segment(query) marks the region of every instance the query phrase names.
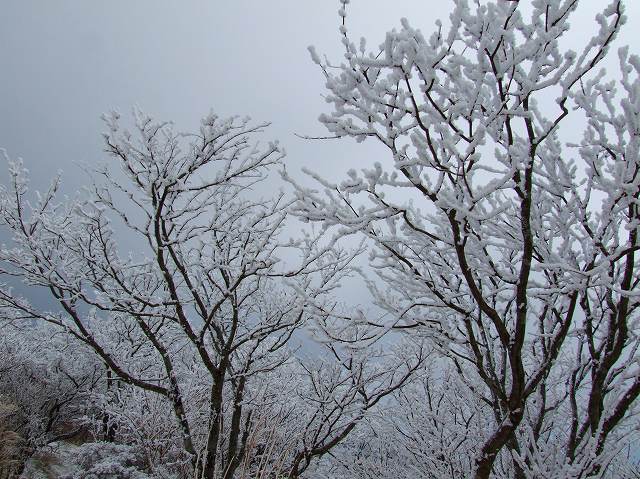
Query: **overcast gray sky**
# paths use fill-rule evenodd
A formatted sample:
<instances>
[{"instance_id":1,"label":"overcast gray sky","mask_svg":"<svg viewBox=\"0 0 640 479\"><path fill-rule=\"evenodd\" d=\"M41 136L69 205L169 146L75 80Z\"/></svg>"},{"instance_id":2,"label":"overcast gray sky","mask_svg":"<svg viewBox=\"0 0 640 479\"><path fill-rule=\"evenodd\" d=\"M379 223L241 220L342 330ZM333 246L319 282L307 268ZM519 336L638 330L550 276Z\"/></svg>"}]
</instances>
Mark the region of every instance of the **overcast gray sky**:
<instances>
[{"instance_id":1,"label":"overcast gray sky","mask_svg":"<svg viewBox=\"0 0 640 479\"><path fill-rule=\"evenodd\" d=\"M126 115L134 104L158 119L174 121L179 130L192 129L212 107L219 115L249 115L257 120L274 122L268 136L280 139L290 153L287 162L292 171L303 165L317 164L322 171L332 170L323 164L340 164L351 152L347 144L309 143L294 137L292 133L325 133L315 120L325 106L321 98L323 78L319 69L310 60L306 47L311 43L338 61L341 54L338 32L337 0L317 0L157 1L19 0L3 2L0 29L0 145L13 157L22 156L40 188L56 169L64 170L65 191L75 190L84 177L74 167L75 163L101 161L101 113L116 108ZM433 7L425 8L425 1L393 1L355 0L350 19L354 32L382 39L385 31L396 24L401 16L412 17L428 25L433 23ZM446 14L449 2L433 2L443 6L438 9Z\"/></svg>"},{"instance_id":2,"label":"overcast gray sky","mask_svg":"<svg viewBox=\"0 0 640 479\"><path fill-rule=\"evenodd\" d=\"M306 47L311 44L337 62L342 54L338 33L337 0L251 0L219 1L117 0L105 1L73 0L6 0L0 18L0 144L12 157L23 156L37 187L43 187L54 171L63 170L64 191L71 192L81 185L85 177L73 165L79 162L94 163L103 159L100 114L115 107L126 115L135 104L158 119L174 121L180 131L194 128L211 107L220 115L238 114L273 122L269 136L280 140L288 150L287 167L292 173L307 165L331 176L383 153L373 142L361 146L350 141L308 142L295 137L293 133L324 134L323 128L315 119L326 107L322 99L324 77L310 60ZM407 0L351 0L348 22L352 37L367 36L370 45L380 44L386 31L398 25L401 16L428 33L437 18L446 19L453 3L449 1ZM582 28L575 28L576 41L585 41L596 9L606 2L599 0L585 0L583 9L574 19ZM640 26L640 1L627 1L630 20L618 44L631 43L631 51L640 51L633 43Z\"/></svg>"}]
</instances>

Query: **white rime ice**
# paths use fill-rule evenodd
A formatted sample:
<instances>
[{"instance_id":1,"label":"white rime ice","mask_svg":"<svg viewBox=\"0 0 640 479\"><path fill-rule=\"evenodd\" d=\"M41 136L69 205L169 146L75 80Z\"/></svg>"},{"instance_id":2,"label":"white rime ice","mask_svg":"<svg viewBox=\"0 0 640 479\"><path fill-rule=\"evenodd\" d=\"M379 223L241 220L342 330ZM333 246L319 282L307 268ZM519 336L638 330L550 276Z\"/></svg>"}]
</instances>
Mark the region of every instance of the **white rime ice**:
<instances>
[{"instance_id":1,"label":"white rime ice","mask_svg":"<svg viewBox=\"0 0 640 479\"><path fill-rule=\"evenodd\" d=\"M316 176L318 192L297 186L296 216L323 224L329 234L364 237L372 246L371 265L376 276L366 278L377 306L386 312L380 330L394 329L427 338L441 355L440 378L426 379L410 398L424 406L421 412L407 401L399 413L406 422L380 421L400 445L377 444L392 457L404 457L413 477L469 477L526 477L535 478L622 477L620 453L633 429L640 378L637 325L639 271L640 179L640 58L619 49L620 75L609 78L600 67L625 20L623 1L605 4L578 52L562 49L578 2L557 0L478 2L456 0L447 26L439 21L428 35L405 19L374 50L350 40L344 4L339 12L345 56L339 66L329 64L310 49L326 78L326 98L331 110L319 118L333 136L378 141L389 151L385 164L366 165L337 185ZM584 132L578 145L565 143L577 131ZM383 477L374 459L367 465ZM389 477L397 477L397 469L389 468ZM411 421L413 413L424 419Z\"/></svg>"}]
</instances>

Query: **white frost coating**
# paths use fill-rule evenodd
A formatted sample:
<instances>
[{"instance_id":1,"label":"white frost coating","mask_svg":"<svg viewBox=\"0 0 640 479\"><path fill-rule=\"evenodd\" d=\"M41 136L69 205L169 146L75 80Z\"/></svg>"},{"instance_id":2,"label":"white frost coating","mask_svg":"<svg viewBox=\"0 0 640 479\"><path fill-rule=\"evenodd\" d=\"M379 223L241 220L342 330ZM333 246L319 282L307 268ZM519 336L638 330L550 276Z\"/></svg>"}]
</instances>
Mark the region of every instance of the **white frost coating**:
<instances>
[{"instance_id":1,"label":"white frost coating","mask_svg":"<svg viewBox=\"0 0 640 479\"><path fill-rule=\"evenodd\" d=\"M467 410L443 390L441 397L459 415L474 419L433 425L440 435L421 430L416 423L391 424L386 431L402 444L397 447L379 445L391 456L410 449L415 459L405 459L417 470L405 477L452 477L474 477L474 468L497 462L493 474L512 474L517 466L525 477L575 478L598 474L620 452L640 388L638 338L640 215L640 58L620 49L620 78L613 80L598 70L624 21L622 1L607 1L585 38L578 53L562 47L579 2L555 0L525 2L456 0L447 26L441 22L426 36L405 18L383 38L379 48L369 48L363 39L357 49L344 27L339 30L347 61L337 68L321 61L330 109L319 117L332 136L375 140L388 150L387 162L350 170L339 184L310 173L321 191L296 186L295 215L321 224L328 234L365 237L372 245L367 283L384 320L368 320L379 327L379 335L372 334L372 343L395 328L428 339L452 365L449 382L472 403ZM419 424L453 414L445 407L436 407L417 392L412 398L433 413ZM585 133L579 145L562 144L567 132L572 134L579 128ZM508 437L517 437L519 456L508 443ZM460 455L447 438L459 438ZM355 314L352 321L362 325L368 319ZM622 474L616 464L610 475ZM347 15L342 4L339 22Z\"/></svg>"},{"instance_id":2,"label":"white frost coating","mask_svg":"<svg viewBox=\"0 0 640 479\"><path fill-rule=\"evenodd\" d=\"M317 64L319 65L321 64L321 60L317 53L317 52L314 46L308 46L307 48L311 56L312 61Z\"/></svg>"},{"instance_id":3,"label":"white frost coating","mask_svg":"<svg viewBox=\"0 0 640 479\"><path fill-rule=\"evenodd\" d=\"M144 450L144 467L173 469L156 477L226 477L281 477L296 469L301 474L342 441L365 416L381 406L382 400L409 380L426 358L419 344L408 356L366 349L370 336L334 323L337 306L333 293L358 270L353 264L364 246L344 249L337 240L302 233L290 242L280 237L292 203L282 192L270 198L256 198L252 188L283 164L284 150L277 141L259 142L256 138L268 125L251 123L250 118L206 116L195 133L176 133L170 122L158 122L136 109L131 132L122 127L119 113L106 114L104 141L110 164L96 171L93 183L73 200L59 197L56 178L47 192L30 194L27 171L21 161L8 161L8 178L0 193L0 307L0 422L5 391L24 391L32 408L22 407L29 422L23 442L42 448L59 434L55 411L68 404L99 417L83 419L103 434ZM7 365L27 334L39 355L88 370L89 392L78 382L70 391L90 397L78 406L61 395L42 396L38 387L25 388L23 369ZM84 447L85 461L72 477L149 477L138 469L133 449L97 443ZM26 300L19 294L32 286L49 293L53 306L46 310ZM322 361L298 353L301 337L316 330L314 348L324 352ZM64 371L38 379L75 381L75 376ZM90 360L75 360L70 347L80 347ZM347 349L338 340L347 335L352 337ZM6 283L22 280L23 288L12 288ZM312 198L321 194L311 189L302 192ZM336 190L337 184L324 183L325 190Z\"/></svg>"}]
</instances>

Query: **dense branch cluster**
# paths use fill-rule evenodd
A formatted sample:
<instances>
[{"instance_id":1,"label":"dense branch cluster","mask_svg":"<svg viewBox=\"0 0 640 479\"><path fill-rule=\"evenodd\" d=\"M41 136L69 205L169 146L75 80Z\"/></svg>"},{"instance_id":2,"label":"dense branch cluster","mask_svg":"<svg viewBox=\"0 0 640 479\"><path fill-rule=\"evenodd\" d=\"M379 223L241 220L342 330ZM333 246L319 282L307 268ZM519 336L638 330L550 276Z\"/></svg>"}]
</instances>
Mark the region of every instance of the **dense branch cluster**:
<instances>
[{"instance_id":1,"label":"dense branch cluster","mask_svg":"<svg viewBox=\"0 0 640 479\"><path fill-rule=\"evenodd\" d=\"M386 313L388 326L425 334L436 345L490 419L475 450L474 477L488 477L500 455L509 451L517 477L582 477L595 474L611 459L601 458L607 440L630 410L640 390L636 360L636 287L640 278L635 257L637 249L640 87L638 58L620 50L621 79L618 86L596 70L624 21L622 1L613 1L597 18L599 31L579 53L561 49L577 1L535 1L527 13L519 2L478 3L472 10L466 1L456 1L448 32L440 23L429 38L403 20L401 29L390 32L378 50L369 51L364 40L357 47L342 26L345 60L339 67L321 60L312 48L312 57L323 70L333 112L319 119L336 137L375 138L389 150L389 163L349 173L349 178L338 185L319 179L321 192L298 187L297 216L338 228L342 235L364 234L375 246L371 263L378 277L369 284L377 305ZM588 121L580 144L563 146L563 131L580 123L580 114Z\"/></svg>"},{"instance_id":2,"label":"dense branch cluster","mask_svg":"<svg viewBox=\"0 0 640 479\"><path fill-rule=\"evenodd\" d=\"M423 362L421 357L407 359L405 368L379 371L366 363L373 358L342 358L336 365L306 366L292 361L292 336L318 311L317 307L349 271L352 255L335 247L321 246L317 239L282 242L280 236L288 206L281 195L273 199L251 199L250 191L281 160L283 152L275 142L262 147L250 139L267 125L251 125L248 119L205 117L197 134L187 136L188 144L167 123L157 123L141 113L136 113L136 134L121 130L117 114L106 117L105 150L119 168L99 169L89 197L59 204L56 198L57 182L34 203L29 201L26 172L19 163L10 163L10 184L3 190L0 205L3 225L11 232L12 246L1 248L2 274L22 278L26 284L46 289L57 305L48 311L32 306L6 284L0 294L0 311L13 324L37 320L56 327L94 352L107 371L102 383L106 392L99 408L108 412L108 421L127 424L126 417L137 411L143 418L152 410L159 416L174 416L176 427L166 420L160 426L181 442L175 463L182 461L200 477L232 477L278 469L296 477L308 467L313 457L321 456L347 436L364 412L407 380L410 372ZM299 264L284 269L278 256L292 249ZM286 423L291 416L299 416L298 430L277 427L273 421ZM123 252L124 241L140 247L139 253ZM126 437L134 432L119 424L118 436ZM301 394L309 404L287 400ZM154 426L139 420L138 428Z\"/></svg>"}]
</instances>

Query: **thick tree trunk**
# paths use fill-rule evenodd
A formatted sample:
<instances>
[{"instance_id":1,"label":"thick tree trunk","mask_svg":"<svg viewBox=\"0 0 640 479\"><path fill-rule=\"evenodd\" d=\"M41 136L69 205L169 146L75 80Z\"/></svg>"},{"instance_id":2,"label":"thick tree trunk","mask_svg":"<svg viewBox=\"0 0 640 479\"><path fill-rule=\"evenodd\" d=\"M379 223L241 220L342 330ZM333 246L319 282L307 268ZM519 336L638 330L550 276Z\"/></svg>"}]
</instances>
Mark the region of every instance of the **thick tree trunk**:
<instances>
[{"instance_id":1,"label":"thick tree trunk","mask_svg":"<svg viewBox=\"0 0 640 479\"><path fill-rule=\"evenodd\" d=\"M485 443L475 463L474 479L488 479L491 473L498 454L513 436L515 430L522 419L522 413L520 409L517 413L510 413L508 418L504 420L500 426L490 438Z\"/></svg>"},{"instance_id":2,"label":"thick tree trunk","mask_svg":"<svg viewBox=\"0 0 640 479\"><path fill-rule=\"evenodd\" d=\"M222 424L222 408L224 384L224 372L215 377L211 388L210 399L210 405L211 409L209 429L205 454L203 458L202 471L201 479L215 479L216 465L223 471L226 465L221 460L220 464L216 464L218 460L218 449ZM221 364L220 370L225 371Z\"/></svg>"},{"instance_id":3,"label":"thick tree trunk","mask_svg":"<svg viewBox=\"0 0 640 479\"><path fill-rule=\"evenodd\" d=\"M242 403L246 379L243 375L238 381L234 397L234 407L229 434L229 441L227 453L227 464L224 476L224 479L232 479L242 459L243 453L243 444L240 444L241 436Z\"/></svg>"}]
</instances>

